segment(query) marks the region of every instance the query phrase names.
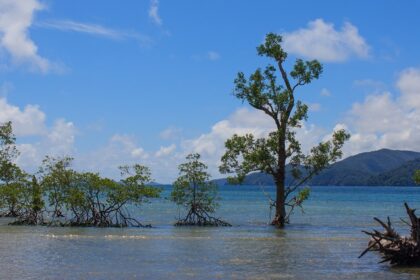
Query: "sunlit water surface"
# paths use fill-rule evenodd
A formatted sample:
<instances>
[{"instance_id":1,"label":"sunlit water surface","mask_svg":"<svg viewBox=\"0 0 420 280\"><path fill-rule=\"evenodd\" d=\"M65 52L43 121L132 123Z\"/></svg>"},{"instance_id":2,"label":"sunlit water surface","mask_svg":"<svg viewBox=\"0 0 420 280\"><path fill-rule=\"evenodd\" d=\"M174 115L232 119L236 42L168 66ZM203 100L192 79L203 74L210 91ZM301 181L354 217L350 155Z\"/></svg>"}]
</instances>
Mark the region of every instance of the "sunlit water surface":
<instances>
[{"instance_id":1,"label":"sunlit water surface","mask_svg":"<svg viewBox=\"0 0 420 280\"><path fill-rule=\"evenodd\" d=\"M310 200L306 203L305 214L298 212L292 218L292 223L284 231L267 226L270 216L266 197L259 187L245 186L233 186L220 188L222 200L217 215L232 223L231 228L199 228L187 227L179 228L170 226L178 216L179 209L166 199L155 200L143 206L139 212L142 221L154 225L151 229L136 228L118 229L28 227L7 226L7 219L0 219L0 279L420 279L420 269L410 268L392 268L385 264L377 264L381 257L373 252L360 259L356 258L366 246L368 238L360 230L378 227L371 219L375 216L383 218L389 215L399 230L405 232L406 228L399 218L405 216L402 202L407 201L411 206L420 208L420 189L400 187L373 188L359 187L313 187ZM170 188L165 188L163 198L168 196ZM266 186L265 191L272 194L274 189Z\"/></svg>"}]
</instances>

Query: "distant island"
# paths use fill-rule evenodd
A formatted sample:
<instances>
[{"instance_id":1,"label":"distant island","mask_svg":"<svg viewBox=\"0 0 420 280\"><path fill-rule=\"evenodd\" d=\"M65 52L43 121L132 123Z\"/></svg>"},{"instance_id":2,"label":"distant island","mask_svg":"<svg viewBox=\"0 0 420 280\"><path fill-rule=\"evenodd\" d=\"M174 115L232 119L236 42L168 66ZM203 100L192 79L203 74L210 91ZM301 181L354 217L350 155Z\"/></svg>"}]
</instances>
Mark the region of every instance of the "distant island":
<instances>
[{"instance_id":1,"label":"distant island","mask_svg":"<svg viewBox=\"0 0 420 280\"><path fill-rule=\"evenodd\" d=\"M333 164L327 169L323 171L308 182L308 185L315 186L415 186L413 175L416 169L420 169L420 152L385 149L381 149L376 151L362 153L352 156ZM274 185L272 176L262 173L257 172L248 175L242 184L251 185ZM226 178L221 178L213 181L220 186L229 184ZM293 179L289 171L286 178L286 183L290 184Z\"/></svg>"}]
</instances>

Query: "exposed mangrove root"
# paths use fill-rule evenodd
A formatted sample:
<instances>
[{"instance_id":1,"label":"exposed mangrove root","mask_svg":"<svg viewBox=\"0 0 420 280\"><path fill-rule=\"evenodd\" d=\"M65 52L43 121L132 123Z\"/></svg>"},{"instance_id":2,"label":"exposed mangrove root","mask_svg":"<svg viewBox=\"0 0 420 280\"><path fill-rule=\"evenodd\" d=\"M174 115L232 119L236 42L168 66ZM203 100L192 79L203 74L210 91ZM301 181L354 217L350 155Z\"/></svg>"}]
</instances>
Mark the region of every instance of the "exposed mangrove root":
<instances>
[{"instance_id":1,"label":"exposed mangrove root","mask_svg":"<svg viewBox=\"0 0 420 280\"><path fill-rule=\"evenodd\" d=\"M19 217L19 215L18 211L12 210L6 210L8 211L0 212L0 217L14 218Z\"/></svg>"},{"instance_id":2,"label":"exposed mangrove root","mask_svg":"<svg viewBox=\"0 0 420 280\"><path fill-rule=\"evenodd\" d=\"M54 212L52 216L50 211L28 211L19 213L19 214L13 222L9 223L11 225L39 225L55 227L55 226L62 227L138 227L151 228L151 224L143 224L136 219L131 217L129 213L122 206L117 209L113 209L112 211L94 211L93 215L89 214L91 211L87 211L83 214L77 215L68 220L67 220L65 215L56 216Z\"/></svg>"},{"instance_id":3,"label":"exposed mangrove root","mask_svg":"<svg viewBox=\"0 0 420 280\"><path fill-rule=\"evenodd\" d=\"M44 220L42 213L30 212L25 212L16 217L16 220L8 224L13 225L29 225L33 226L38 225L47 225L47 224Z\"/></svg>"},{"instance_id":4,"label":"exposed mangrove root","mask_svg":"<svg viewBox=\"0 0 420 280\"><path fill-rule=\"evenodd\" d=\"M405 208L411 222L404 221L411 229L409 237L399 235L393 228L389 216L386 223L377 218L373 218L377 222L384 228L384 232L380 232L376 230L369 232L364 230L363 232L371 237L367 248L363 251L359 257L360 258L370 251L378 251L382 256L380 263L388 262L393 265L401 265L420 266L420 220L415 213L416 209L409 208L408 204L404 203Z\"/></svg>"},{"instance_id":5,"label":"exposed mangrove root","mask_svg":"<svg viewBox=\"0 0 420 280\"><path fill-rule=\"evenodd\" d=\"M205 211L203 209L197 208L192 207L189 211L187 215L184 219L179 219L175 224L175 226L231 226L231 224L217 218L211 216Z\"/></svg>"}]
</instances>

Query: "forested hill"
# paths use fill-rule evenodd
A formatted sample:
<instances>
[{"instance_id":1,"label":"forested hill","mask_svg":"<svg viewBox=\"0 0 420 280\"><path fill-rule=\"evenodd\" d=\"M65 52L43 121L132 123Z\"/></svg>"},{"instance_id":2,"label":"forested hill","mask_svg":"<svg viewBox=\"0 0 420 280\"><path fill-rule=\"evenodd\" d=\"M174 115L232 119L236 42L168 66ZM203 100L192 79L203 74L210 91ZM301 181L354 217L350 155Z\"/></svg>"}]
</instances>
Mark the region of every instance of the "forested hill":
<instances>
[{"instance_id":1,"label":"forested hill","mask_svg":"<svg viewBox=\"0 0 420 280\"><path fill-rule=\"evenodd\" d=\"M386 186L390 185L395 186L410 186L415 185L412 174L413 174L415 170L420 170L420 158L416 159L405 163L399 167L389 171L380 174L376 176L371 177L368 182L369 185Z\"/></svg>"},{"instance_id":2,"label":"forested hill","mask_svg":"<svg viewBox=\"0 0 420 280\"><path fill-rule=\"evenodd\" d=\"M415 169L420 169L420 152L392 150L388 149L382 149L377 151L362 153L349 157L332 165L311 180L308 185L326 185L349 186L367 186L371 185L378 186L404 185L408 186L414 184L412 177ZM253 173L246 177L244 184L253 185L272 185L273 181L272 177L268 175L260 173ZM228 184L226 179L219 179L214 181L220 185ZM291 174L288 172L286 183L291 182Z\"/></svg>"}]
</instances>

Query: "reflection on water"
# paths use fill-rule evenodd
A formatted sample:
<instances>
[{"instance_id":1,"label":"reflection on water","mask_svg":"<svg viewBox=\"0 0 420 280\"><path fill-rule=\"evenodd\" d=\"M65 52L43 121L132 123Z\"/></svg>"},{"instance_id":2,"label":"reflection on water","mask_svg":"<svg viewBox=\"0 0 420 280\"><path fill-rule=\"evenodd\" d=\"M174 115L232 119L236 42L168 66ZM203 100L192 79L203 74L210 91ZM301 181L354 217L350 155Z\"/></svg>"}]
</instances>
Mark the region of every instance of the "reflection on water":
<instances>
[{"instance_id":1,"label":"reflection on water","mask_svg":"<svg viewBox=\"0 0 420 280\"><path fill-rule=\"evenodd\" d=\"M157 227L150 229L129 228L125 229L64 228L6 226L7 220L0 220L0 279L415 279L420 278L420 270L413 268L391 268L387 265L377 264L379 257L370 253L362 259L356 258L366 245L367 239L360 230L375 227L372 216L384 217L390 215L398 227L403 226L398 220L405 215L401 201L408 201L413 207L420 206L420 191L414 188L379 188L321 187L313 188L312 196L306 207L306 214L296 213L292 220L293 224L285 230L277 230L265 225L270 220L265 198L258 188L248 187L231 187L221 189L223 200L221 209L217 214L235 225L230 228L178 228L171 226L178 214L176 207L163 198L143 207L140 216Z\"/></svg>"}]
</instances>

